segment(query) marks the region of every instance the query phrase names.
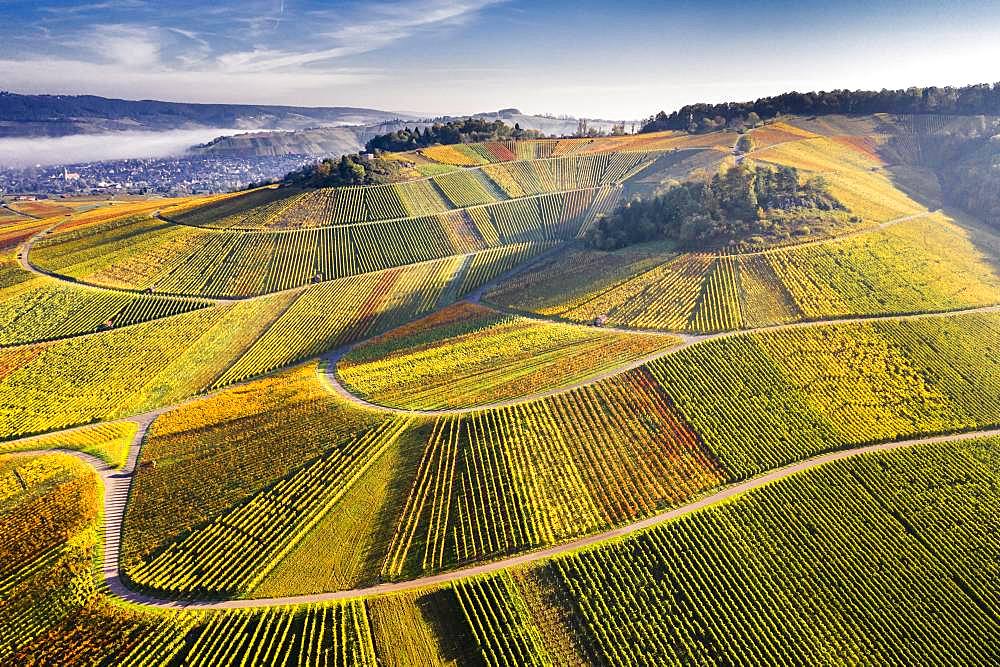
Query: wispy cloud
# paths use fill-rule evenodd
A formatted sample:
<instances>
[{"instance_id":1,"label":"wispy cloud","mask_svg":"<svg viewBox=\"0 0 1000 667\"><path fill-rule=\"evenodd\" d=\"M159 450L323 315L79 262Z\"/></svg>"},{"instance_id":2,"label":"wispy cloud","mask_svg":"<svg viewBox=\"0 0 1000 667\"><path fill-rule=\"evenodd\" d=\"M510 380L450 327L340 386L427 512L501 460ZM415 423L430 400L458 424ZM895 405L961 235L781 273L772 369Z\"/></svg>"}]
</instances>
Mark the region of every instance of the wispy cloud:
<instances>
[{"instance_id":1,"label":"wispy cloud","mask_svg":"<svg viewBox=\"0 0 1000 667\"><path fill-rule=\"evenodd\" d=\"M316 99L316 91L325 91L324 97L338 97L337 91L349 86L360 87L380 80L384 75L379 72L354 68L326 68L320 71L304 71L292 76L283 71L260 72L226 71L217 68L172 69L164 67L137 69L127 64L113 62L97 63L68 59L46 58L21 60L0 59L0 71L4 72L3 87L18 91L57 92L71 94L94 94L115 97L168 99L182 101L270 103L291 102L305 103L305 99ZM357 101L344 99L343 104L353 104Z\"/></svg>"},{"instance_id":2,"label":"wispy cloud","mask_svg":"<svg viewBox=\"0 0 1000 667\"><path fill-rule=\"evenodd\" d=\"M370 6L370 17L362 20L346 23L325 34L335 39L343 41L361 41L380 46L409 36L420 30L433 27L461 25L489 6L500 4L503 0L425 0L421 2L397 2L377 4Z\"/></svg>"},{"instance_id":3,"label":"wispy cloud","mask_svg":"<svg viewBox=\"0 0 1000 667\"><path fill-rule=\"evenodd\" d=\"M39 54L25 60L64 64L77 61L72 70L108 65L122 70L155 72L174 71L184 78L211 73L229 77L277 72L336 78L343 72L337 61L393 46L420 33L463 25L487 8L508 0L391 0L342 5L335 10L325 6L286 5L285 0L244 0L237 9L228 4L224 13L217 5L195 13L194 7L177 7L169 17L147 13L155 9L143 0L123 0L119 2L95 2L71 8L78 17L72 25L72 33L91 35L83 43L67 39L65 30L57 32L39 24L54 50L49 57ZM119 21L111 24L99 19L105 11L124 7L142 11L134 23ZM56 15L54 6L40 11ZM23 62L14 69L24 69L27 61ZM92 15L90 24L84 17Z\"/></svg>"},{"instance_id":4,"label":"wispy cloud","mask_svg":"<svg viewBox=\"0 0 1000 667\"><path fill-rule=\"evenodd\" d=\"M396 43L424 30L461 25L488 7L499 4L505 0L423 0L418 2L390 2L365 5L365 13L353 19L345 18L342 13L323 10L310 12L309 16L311 25L333 24L332 28L317 35L327 43L323 48L304 50L256 48L248 51L228 53L220 56L219 60L226 70L241 69L257 72L306 66L375 51Z\"/></svg>"},{"instance_id":5,"label":"wispy cloud","mask_svg":"<svg viewBox=\"0 0 1000 667\"><path fill-rule=\"evenodd\" d=\"M68 15L79 15L103 11L116 10L134 9L147 6L147 3L142 0L118 0L113 2L84 3L67 6L66 5L52 6L44 6L40 7L41 11L51 14Z\"/></svg>"}]
</instances>

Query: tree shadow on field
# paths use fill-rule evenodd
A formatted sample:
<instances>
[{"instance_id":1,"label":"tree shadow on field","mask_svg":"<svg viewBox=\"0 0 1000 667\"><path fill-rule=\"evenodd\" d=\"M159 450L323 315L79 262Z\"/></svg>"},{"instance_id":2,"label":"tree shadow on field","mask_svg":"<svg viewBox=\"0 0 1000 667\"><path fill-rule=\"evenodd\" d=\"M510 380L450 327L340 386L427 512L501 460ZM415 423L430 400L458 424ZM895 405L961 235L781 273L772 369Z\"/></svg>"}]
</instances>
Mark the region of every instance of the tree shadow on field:
<instances>
[{"instance_id":1,"label":"tree shadow on field","mask_svg":"<svg viewBox=\"0 0 1000 667\"><path fill-rule=\"evenodd\" d=\"M915 201L930 210L935 210L943 207L943 194L940 182L936 173L931 168L902 164L894 164L885 168L890 181L894 186Z\"/></svg>"},{"instance_id":2,"label":"tree shadow on field","mask_svg":"<svg viewBox=\"0 0 1000 667\"><path fill-rule=\"evenodd\" d=\"M900 153L893 150L890 143L879 153L888 164L884 169L893 186L921 205L932 211L940 209L946 217L952 220L965 231L966 240L979 252L981 258L990 265L995 272L1000 276L1000 230L991 227L981 220L951 204L947 201L937 171L931 167L907 163L905 159L900 158Z\"/></svg>"},{"instance_id":3,"label":"tree shadow on field","mask_svg":"<svg viewBox=\"0 0 1000 667\"><path fill-rule=\"evenodd\" d=\"M376 583L385 558L392 542L396 527L415 479L426 441L430 437L431 423L408 428L400 437L395 446L399 448L398 463L393 470L388 485L388 491L384 502L378 508L373 508L376 531L372 546L366 555L364 571L372 574L370 583Z\"/></svg>"},{"instance_id":4,"label":"tree shadow on field","mask_svg":"<svg viewBox=\"0 0 1000 667\"><path fill-rule=\"evenodd\" d=\"M439 654L445 662L452 662L464 666L486 667L481 653L466 623L454 591L450 589L443 589L416 597L415 604L437 641Z\"/></svg>"}]
</instances>

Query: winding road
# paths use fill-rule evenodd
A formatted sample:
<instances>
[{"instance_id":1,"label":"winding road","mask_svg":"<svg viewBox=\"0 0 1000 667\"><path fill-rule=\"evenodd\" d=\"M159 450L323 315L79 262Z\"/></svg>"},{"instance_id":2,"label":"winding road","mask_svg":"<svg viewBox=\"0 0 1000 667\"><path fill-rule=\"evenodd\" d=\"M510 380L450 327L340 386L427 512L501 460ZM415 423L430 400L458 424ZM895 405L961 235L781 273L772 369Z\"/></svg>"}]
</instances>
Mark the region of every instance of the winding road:
<instances>
[{"instance_id":1,"label":"winding road","mask_svg":"<svg viewBox=\"0 0 1000 667\"><path fill-rule=\"evenodd\" d=\"M830 463L871 453L896 450L923 444L952 442L984 437L1000 436L1000 428L881 443L821 454L746 480L726 485L691 502L631 523L563 543L490 562L405 581L380 584L340 591L272 598L242 599L215 601L162 599L129 589L122 579L118 568L125 505L141 442L150 421L143 421L140 425L126 464L122 470L116 470L90 455L68 450L28 450L15 455L37 455L58 451L72 455L92 465L104 482L104 542L102 578L110 593L123 600L140 605L159 608L216 610L253 608L334 601L436 587L473 576L489 574L508 568L526 565L583 549L596 547L608 541L625 537L677 519L802 472Z\"/></svg>"},{"instance_id":2,"label":"winding road","mask_svg":"<svg viewBox=\"0 0 1000 667\"><path fill-rule=\"evenodd\" d=\"M125 509L133 476L146 432L157 416L200 398L200 396L117 421L130 421L139 425L124 466L119 470L88 454L65 449L27 450L9 453L13 455L35 455L59 451L72 455L90 464L98 473L104 483L104 547L101 574L109 592L120 599L141 605L166 608L233 609L320 602L406 591L438 586L469 577L491 573L510 567L529 564L626 536L681 517L801 472L835 461L874 452L895 450L920 444L960 441L979 437L1000 436L1000 428L930 436L875 444L821 454L746 480L723 486L694 501L634 522L567 542L490 562L400 582L385 583L342 591L275 598L241 599L214 601L165 599L132 590L125 583L118 568ZM1000 312L1000 305L943 313L925 313L897 316L892 315L805 322L695 336L685 336L679 345L579 382L573 385L487 405L443 410L407 410L370 403L346 390L329 369L349 347L342 348L326 355L320 367L329 387L346 400L378 411L403 415L450 415L528 402L590 384L705 341L757 332L875 321L893 321L954 316L963 314ZM69 432L91 426L87 425L58 431ZM31 440L27 437L9 441L5 444Z\"/></svg>"}]
</instances>

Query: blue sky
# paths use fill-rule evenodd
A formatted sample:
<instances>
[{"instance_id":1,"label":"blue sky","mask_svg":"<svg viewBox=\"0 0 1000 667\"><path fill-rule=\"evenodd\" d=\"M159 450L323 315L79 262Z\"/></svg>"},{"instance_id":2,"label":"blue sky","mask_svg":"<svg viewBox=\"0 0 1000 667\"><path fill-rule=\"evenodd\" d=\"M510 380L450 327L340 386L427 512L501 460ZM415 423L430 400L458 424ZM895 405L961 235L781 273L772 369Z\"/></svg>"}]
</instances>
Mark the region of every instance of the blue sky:
<instances>
[{"instance_id":1,"label":"blue sky","mask_svg":"<svg viewBox=\"0 0 1000 667\"><path fill-rule=\"evenodd\" d=\"M361 106L429 113L466 113L515 106L529 112L633 119L696 101L744 100L794 89L873 88L1000 81L1000 3L994 2L756 2L559 1L499 0L213 0L93 0L0 0L0 88L21 92L90 93L114 97L226 102Z\"/></svg>"}]
</instances>

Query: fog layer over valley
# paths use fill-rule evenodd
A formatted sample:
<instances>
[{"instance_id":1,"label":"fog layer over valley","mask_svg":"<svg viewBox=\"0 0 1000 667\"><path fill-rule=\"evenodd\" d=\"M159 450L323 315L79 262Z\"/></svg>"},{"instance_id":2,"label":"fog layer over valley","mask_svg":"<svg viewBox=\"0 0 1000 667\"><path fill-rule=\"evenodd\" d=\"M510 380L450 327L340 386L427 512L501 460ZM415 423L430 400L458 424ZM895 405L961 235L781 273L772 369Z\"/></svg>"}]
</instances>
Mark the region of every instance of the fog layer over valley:
<instances>
[{"instance_id":1,"label":"fog layer over valley","mask_svg":"<svg viewBox=\"0 0 1000 667\"><path fill-rule=\"evenodd\" d=\"M183 154L193 145L207 142L219 136L233 134L241 131L228 128L201 128L185 130L173 130L158 132L135 132L131 131L58 137L0 138L0 167L24 167L36 165L71 164L107 160L164 157Z\"/></svg>"}]
</instances>

